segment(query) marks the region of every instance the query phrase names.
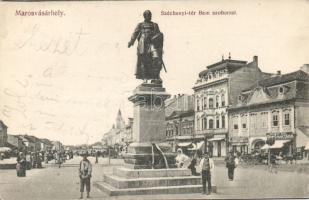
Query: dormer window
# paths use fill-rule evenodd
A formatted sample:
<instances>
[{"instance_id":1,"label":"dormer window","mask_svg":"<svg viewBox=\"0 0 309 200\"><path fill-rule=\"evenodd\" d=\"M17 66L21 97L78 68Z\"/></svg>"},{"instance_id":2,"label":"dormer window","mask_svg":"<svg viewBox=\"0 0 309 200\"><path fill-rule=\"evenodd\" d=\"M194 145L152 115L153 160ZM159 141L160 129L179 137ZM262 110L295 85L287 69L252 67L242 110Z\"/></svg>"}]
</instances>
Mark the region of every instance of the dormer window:
<instances>
[{"instance_id":1,"label":"dormer window","mask_svg":"<svg viewBox=\"0 0 309 200\"><path fill-rule=\"evenodd\" d=\"M279 94L283 94L284 90L284 88L283 87L279 87Z\"/></svg>"},{"instance_id":2,"label":"dormer window","mask_svg":"<svg viewBox=\"0 0 309 200\"><path fill-rule=\"evenodd\" d=\"M241 95L239 95L238 98L239 101L242 101L243 100L243 96Z\"/></svg>"}]
</instances>

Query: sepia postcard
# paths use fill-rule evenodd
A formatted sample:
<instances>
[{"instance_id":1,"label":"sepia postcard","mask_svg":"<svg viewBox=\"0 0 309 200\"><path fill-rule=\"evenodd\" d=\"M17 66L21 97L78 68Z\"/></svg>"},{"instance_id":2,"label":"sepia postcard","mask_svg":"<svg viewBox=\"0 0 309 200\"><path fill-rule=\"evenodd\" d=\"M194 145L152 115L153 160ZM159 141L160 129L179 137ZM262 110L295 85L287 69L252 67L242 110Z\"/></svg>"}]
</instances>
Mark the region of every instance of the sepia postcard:
<instances>
[{"instance_id":1,"label":"sepia postcard","mask_svg":"<svg viewBox=\"0 0 309 200\"><path fill-rule=\"evenodd\" d=\"M0 1L0 200L14 200L133 199L309 199L309 0L267 0L145 1L11 1Z\"/></svg>"}]
</instances>

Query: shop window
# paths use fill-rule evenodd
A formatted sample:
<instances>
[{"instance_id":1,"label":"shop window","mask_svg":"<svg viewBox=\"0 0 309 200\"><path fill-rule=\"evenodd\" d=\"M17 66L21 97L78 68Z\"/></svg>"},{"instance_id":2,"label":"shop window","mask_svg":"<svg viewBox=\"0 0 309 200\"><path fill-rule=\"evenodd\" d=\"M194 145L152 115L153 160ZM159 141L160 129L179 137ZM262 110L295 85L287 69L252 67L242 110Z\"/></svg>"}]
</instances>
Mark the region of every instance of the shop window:
<instances>
[{"instance_id":1,"label":"shop window","mask_svg":"<svg viewBox=\"0 0 309 200\"><path fill-rule=\"evenodd\" d=\"M213 119L210 119L209 122L209 129L213 129Z\"/></svg>"},{"instance_id":2,"label":"shop window","mask_svg":"<svg viewBox=\"0 0 309 200\"><path fill-rule=\"evenodd\" d=\"M222 124L222 128L225 128L225 116L224 115L220 117L223 119L221 119L222 121L221 120Z\"/></svg>"},{"instance_id":3,"label":"shop window","mask_svg":"<svg viewBox=\"0 0 309 200\"><path fill-rule=\"evenodd\" d=\"M276 127L278 126L278 115L279 114L275 113L273 115L273 126Z\"/></svg>"},{"instance_id":4,"label":"shop window","mask_svg":"<svg viewBox=\"0 0 309 200\"><path fill-rule=\"evenodd\" d=\"M290 115L291 114L288 113L284 114L284 125L290 125Z\"/></svg>"},{"instance_id":5,"label":"shop window","mask_svg":"<svg viewBox=\"0 0 309 200\"><path fill-rule=\"evenodd\" d=\"M209 108L213 108L214 106L213 98L209 98Z\"/></svg>"}]
</instances>

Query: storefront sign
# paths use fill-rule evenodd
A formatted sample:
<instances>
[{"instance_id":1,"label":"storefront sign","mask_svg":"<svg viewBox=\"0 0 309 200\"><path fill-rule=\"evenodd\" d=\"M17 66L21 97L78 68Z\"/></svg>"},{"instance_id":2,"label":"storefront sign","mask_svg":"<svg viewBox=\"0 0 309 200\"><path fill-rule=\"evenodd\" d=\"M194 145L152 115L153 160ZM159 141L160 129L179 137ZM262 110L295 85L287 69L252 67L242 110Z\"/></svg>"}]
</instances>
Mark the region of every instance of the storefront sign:
<instances>
[{"instance_id":1,"label":"storefront sign","mask_svg":"<svg viewBox=\"0 0 309 200\"><path fill-rule=\"evenodd\" d=\"M292 132L286 132L284 133L268 133L265 135L269 138L271 137L276 139L277 140L284 140L293 139L294 137Z\"/></svg>"},{"instance_id":2,"label":"storefront sign","mask_svg":"<svg viewBox=\"0 0 309 200\"><path fill-rule=\"evenodd\" d=\"M248 137L231 137L230 140L231 143L248 143L249 140Z\"/></svg>"}]
</instances>

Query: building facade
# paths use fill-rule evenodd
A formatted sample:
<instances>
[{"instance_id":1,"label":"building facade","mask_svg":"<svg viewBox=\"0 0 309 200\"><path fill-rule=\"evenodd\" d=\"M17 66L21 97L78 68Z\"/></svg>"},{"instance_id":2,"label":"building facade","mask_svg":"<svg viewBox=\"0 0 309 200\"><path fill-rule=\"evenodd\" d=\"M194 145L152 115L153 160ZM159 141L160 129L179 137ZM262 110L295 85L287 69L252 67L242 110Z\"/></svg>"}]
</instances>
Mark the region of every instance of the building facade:
<instances>
[{"instance_id":1,"label":"building facade","mask_svg":"<svg viewBox=\"0 0 309 200\"><path fill-rule=\"evenodd\" d=\"M21 138L20 137L16 135L12 135L8 134L8 137L7 142L8 146L12 148L12 149L16 149L20 151L25 150L26 148L26 147L23 143Z\"/></svg>"},{"instance_id":2,"label":"building facade","mask_svg":"<svg viewBox=\"0 0 309 200\"><path fill-rule=\"evenodd\" d=\"M206 144L205 149L209 151L212 156L225 156L228 149L228 133L229 121L227 108L235 102L236 102L240 92L247 87L255 83L267 75L262 72L258 66L258 57L254 56L252 62L248 63L245 61L227 59L223 59L220 62L207 66L206 69L199 73L199 77L193 88L195 99L195 132L196 138L200 138L200 140L204 140Z\"/></svg>"},{"instance_id":3,"label":"building facade","mask_svg":"<svg viewBox=\"0 0 309 200\"><path fill-rule=\"evenodd\" d=\"M177 94L179 95L174 95L173 98L167 99L165 102L165 116L167 117L171 115L174 111L183 111L194 110L194 95L182 94Z\"/></svg>"},{"instance_id":4,"label":"building facade","mask_svg":"<svg viewBox=\"0 0 309 200\"><path fill-rule=\"evenodd\" d=\"M253 150L258 150L262 148L268 138L273 138L275 141L273 148L280 150L283 154L294 154L298 147L303 148L309 140L309 134L308 130L309 124L309 75L301 70L282 75L279 73L275 76L264 79L259 81L254 85L242 91L238 97L237 102L234 102L228 110L229 114L230 143L234 150L241 152L249 153Z\"/></svg>"},{"instance_id":5,"label":"building facade","mask_svg":"<svg viewBox=\"0 0 309 200\"><path fill-rule=\"evenodd\" d=\"M113 148L117 146L118 147L126 145L128 143L132 142L132 132L133 122L133 118L129 118L128 120L128 124L125 124L125 122L123 118L120 110L119 110L116 118L116 122L109 131L104 134L102 140L102 145L106 147L113 147Z\"/></svg>"},{"instance_id":6,"label":"building facade","mask_svg":"<svg viewBox=\"0 0 309 200\"><path fill-rule=\"evenodd\" d=\"M4 123L4 122L0 120L0 147L2 147L6 146L7 141L8 137L7 132L7 127Z\"/></svg>"},{"instance_id":7,"label":"building facade","mask_svg":"<svg viewBox=\"0 0 309 200\"><path fill-rule=\"evenodd\" d=\"M173 151L176 151L177 146L181 146L183 144L187 143L188 145L195 140L194 135L195 137L194 130L194 110L190 110L186 111L174 111L170 116L166 117L166 139L172 146Z\"/></svg>"}]
</instances>

